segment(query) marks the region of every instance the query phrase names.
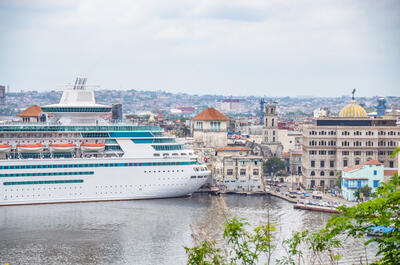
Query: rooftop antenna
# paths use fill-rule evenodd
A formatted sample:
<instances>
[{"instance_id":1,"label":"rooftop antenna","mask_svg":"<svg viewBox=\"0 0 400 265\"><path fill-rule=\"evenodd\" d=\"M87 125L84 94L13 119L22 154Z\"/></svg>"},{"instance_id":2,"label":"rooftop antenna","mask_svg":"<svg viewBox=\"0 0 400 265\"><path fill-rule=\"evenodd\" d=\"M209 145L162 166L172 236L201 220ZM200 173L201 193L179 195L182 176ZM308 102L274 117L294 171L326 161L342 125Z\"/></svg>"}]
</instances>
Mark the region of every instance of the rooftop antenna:
<instances>
[{"instance_id":1,"label":"rooftop antenna","mask_svg":"<svg viewBox=\"0 0 400 265\"><path fill-rule=\"evenodd\" d=\"M354 95L356 91L355 87L352 92L352 100L355 100L355 96Z\"/></svg>"},{"instance_id":2,"label":"rooftop antenna","mask_svg":"<svg viewBox=\"0 0 400 265\"><path fill-rule=\"evenodd\" d=\"M84 89L86 84L87 78L85 78L77 77L75 83L74 87L72 88L75 90L82 90Z\"/></svg>"}]
</instances>

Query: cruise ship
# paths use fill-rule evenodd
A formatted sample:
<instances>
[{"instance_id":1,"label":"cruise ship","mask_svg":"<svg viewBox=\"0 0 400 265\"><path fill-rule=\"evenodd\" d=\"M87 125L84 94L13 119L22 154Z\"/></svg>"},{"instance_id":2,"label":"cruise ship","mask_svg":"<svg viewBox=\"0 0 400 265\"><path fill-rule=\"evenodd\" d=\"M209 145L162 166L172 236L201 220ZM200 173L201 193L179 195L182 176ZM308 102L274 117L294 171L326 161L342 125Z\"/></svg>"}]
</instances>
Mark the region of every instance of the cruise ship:
<instances>
[{"instance_id":1,"label":"cruise ship","mask_svg":"<svg viewBox=\"0 0 400 265\"><path fill-rule=\"evenodd\" d=\"M75 83L63 91L62 98L58 104L43 106L40 122L34 123L12 123L0 124L0 205L13 205L53 203L164 198L189 195L194 192L206 182L211 173L206 166L198 162L195 153L183 144L177 143L174 137L165 136L163 129L158 126L141 126L119 122L108 122L101 117L111 112L112 107L95 103L94 91L87 86L85 78L78 78Z\"/></svg>"}]
</instances>

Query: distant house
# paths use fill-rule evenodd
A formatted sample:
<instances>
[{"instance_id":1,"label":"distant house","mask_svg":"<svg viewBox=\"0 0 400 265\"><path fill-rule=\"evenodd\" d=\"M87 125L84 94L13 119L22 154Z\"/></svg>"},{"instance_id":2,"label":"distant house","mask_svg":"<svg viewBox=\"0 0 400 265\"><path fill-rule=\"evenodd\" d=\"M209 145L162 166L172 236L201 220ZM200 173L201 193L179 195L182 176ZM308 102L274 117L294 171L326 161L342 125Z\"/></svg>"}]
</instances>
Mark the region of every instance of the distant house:
<instances>
[{"instance_id":1,"label":"distant house","mask_svg":"<svg viewBox=\"0 0 400 265\"><path fill-rule=\"evenodd\" d=\"M199 113L198 115L191 119L191 127L193 134L194 139L196 143L200 146L212 148L227 146L227 126L230 119L226 116L214 108L208 108Z\"/></svg>"},{"instance_id":2,"label":"distant house","mask_svg":"<svg viewBox=\"0 0 400 265\"><path fill-rule=\"evenodd\" d=\"M43 112L40 106L36 105L33 105L26 109L22 112L16 115L22 119L22 122L28 122L26 123L33 122L39 122L39 117L42 112Z\"/></svg>"},{"instance_id":3,"label":"distant house","mask_svg":"<svg viewBox=\"0 0 400 265\"><path fill-rule=\"evenodd\" d=\"M362 187L367 186L372 188L372 192L375 192L380 182L384 182L385 169L384 164L378 161L374 160L370 160L362 164L347 168L342 171L342 196L347 200L351 201L355 201L358 199L354 196L354 192L358 189ZM386 172L388 174L390 172Z\"/></svg>"},{"instance_id":4,"label":"distant house","mask_svg":"<svg viewBox=\"0 0 400 265\"><path fill-rule=\"evenodd\" d=\"M246 147L225 147L215 149L215 154L213 158L213 166L212 173L215 183L213 184L219 186L222 192L235 192L233 193L242 192L259 192L263 191L262 176L262 157L250 155L251 149Z\"/></svg>"}]
</instances>

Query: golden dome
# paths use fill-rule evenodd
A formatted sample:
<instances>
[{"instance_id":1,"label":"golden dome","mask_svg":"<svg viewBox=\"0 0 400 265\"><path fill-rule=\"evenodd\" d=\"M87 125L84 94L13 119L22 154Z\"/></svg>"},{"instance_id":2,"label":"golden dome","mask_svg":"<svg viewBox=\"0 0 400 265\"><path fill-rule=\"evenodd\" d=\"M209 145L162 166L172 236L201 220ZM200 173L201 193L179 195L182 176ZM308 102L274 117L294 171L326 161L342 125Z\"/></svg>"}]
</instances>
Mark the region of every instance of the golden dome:
<instances>
[{"instance_id":1,"label":"golden dome","mask_svg":"<svg viewBox=\"0 0 400 265\"><path fill-rule=\"evenodd\" d=\"M366 117L368 116L367 113L364 108L359 105L355 100L351 100L349 104L343 108L342 109L339 114L339 117L346 117L355 118L362 117Z\"/></svg>"}]
</instances>

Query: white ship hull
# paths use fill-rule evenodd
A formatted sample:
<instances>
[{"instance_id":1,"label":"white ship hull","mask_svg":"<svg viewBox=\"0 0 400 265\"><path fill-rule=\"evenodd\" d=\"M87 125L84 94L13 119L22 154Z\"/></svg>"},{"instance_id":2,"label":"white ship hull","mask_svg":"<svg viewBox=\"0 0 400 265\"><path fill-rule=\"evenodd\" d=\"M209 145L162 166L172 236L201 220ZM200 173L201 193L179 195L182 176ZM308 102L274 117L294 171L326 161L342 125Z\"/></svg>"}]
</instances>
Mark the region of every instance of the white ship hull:
<instances>
[{"instance_id":1,"label":"white ship hull","mask_svg":"<svg viewBox=\"0 0 400 265\"><path fill-rule=\"evenodd\" d=\"M203 185L211 173L207 171L194 172L194 165L172 165L170 166L104 167L55 168L0 170L0 206L9 205L73 202L144 199L177 197L191 194ZM108 160L101 161L86 159L63 161L63 164L67 164L104 163L126 163L127 160L112 161ZM3 177L9 174L49 174L45 176L23 176ZM59 164L60 161L43 160L39 164ZM64 181L68 183L51 183L56 181ZM67 181L80 181L74 184ZM57 173L65 175L48 175ZM30 161L29 165L37 164ZM43 183L33 183L39 181Z\"/></svg>"}]
</instances>

